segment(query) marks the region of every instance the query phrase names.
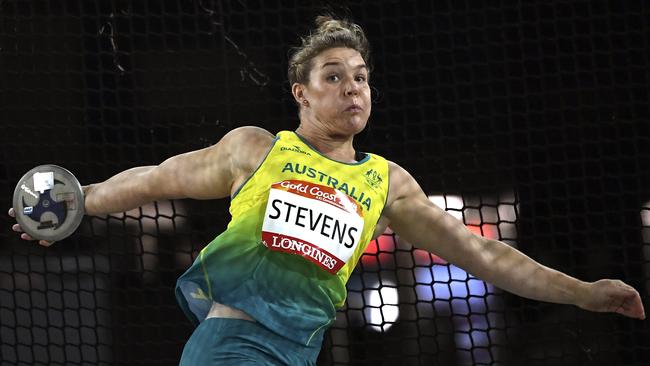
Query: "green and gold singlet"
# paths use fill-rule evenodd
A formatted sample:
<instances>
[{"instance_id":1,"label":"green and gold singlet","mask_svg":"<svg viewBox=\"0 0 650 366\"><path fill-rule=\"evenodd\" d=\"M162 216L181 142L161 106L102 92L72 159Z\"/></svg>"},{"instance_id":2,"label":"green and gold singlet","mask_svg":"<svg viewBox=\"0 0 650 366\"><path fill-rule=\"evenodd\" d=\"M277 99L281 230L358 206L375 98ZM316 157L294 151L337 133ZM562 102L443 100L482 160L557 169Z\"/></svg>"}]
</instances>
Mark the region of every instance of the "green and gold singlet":
<instances>
[{"instance_id":1,"label":"green and gold singlet","mask_svg":"<svg viewBox=\"0 0 650 366\"><path fill-rule=\"evenodd\" d=\"M341 163L325 157L294 132L284 131L278 134L270 151L259 167L231 199L230 211L232 218L226 230L202 250L193 265L179 278L176 288L176 296L186 315L196 324L204 319L214 301L242 310L269 329L294 341L309 346L322 341L323 332L334 321L336 309L344 304L347 293L345 285L369 241L386 202L388 191L388 165L386 159L369 153L357 163Z\"/></svg>"}]
</instances>

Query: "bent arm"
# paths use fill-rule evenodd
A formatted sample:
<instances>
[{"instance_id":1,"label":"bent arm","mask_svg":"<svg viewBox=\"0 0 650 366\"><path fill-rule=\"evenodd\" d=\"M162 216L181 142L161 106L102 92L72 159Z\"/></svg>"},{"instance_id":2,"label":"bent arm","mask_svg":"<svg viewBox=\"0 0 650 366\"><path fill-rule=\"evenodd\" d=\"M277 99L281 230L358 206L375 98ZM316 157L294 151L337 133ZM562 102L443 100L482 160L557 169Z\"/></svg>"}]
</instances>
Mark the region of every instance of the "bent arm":
<instances>
[{"instance_id":1,"label":"bent arm","mask_svg":"<svg viewBox=\"0 0 650 366\"><path fill-rule=\"evenodd\" d=\"M226 197L231 194L234 183L240 180L241 175L247 174L260 154L272 140L272 135L262 129L251 127L244 127L232 131L225 135L217 144L203 149L174 156L166 160L157 166L145 166L129 169L118 174L103 182L84 186L86 214L93 215L123 212L157 200L186 198L203 199L213 199Z\"/></svg>"},{"instance_id":2,"label":"bent arm","mask_svg":"<svg viewBox=\"0 0 650 366\"><path fill-rule=\"evenodd\" d=\"M576 305L588 310L599 311L615 311L625 315L639 317L643 316L643 308L638 293L632 288L619 281L605 280L592 283L587 283L540 264L516 249L500 241L492 240L473 234L459 221L431 202L408 172L391 162L391 187L390 198L384 214L390 222L391 228L407 241L425 250L434 253L468 271L477 277L515 294L532 299L556 303Z\"/></svg>"}]
</instances>

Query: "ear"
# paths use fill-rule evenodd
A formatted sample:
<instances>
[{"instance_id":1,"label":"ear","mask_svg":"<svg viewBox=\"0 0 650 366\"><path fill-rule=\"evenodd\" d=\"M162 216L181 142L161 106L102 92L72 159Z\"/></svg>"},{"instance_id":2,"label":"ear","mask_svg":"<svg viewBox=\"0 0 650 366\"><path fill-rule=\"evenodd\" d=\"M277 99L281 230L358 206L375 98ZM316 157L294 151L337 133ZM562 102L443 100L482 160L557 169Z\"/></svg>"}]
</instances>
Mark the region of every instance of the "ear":
<instances>
[{"instance_id":1,"label":"ear","mask_svg":"<svg viewBox=\"0 0 650 366\"><path fill-rule=\"evenodd\" d=\"M292 94L294 98L294 99L298 105L304 105L306 100L304 93L305 91L305 86L302 84L298 83L294 83L292 86Z\"/></svg>"}]
</instances>

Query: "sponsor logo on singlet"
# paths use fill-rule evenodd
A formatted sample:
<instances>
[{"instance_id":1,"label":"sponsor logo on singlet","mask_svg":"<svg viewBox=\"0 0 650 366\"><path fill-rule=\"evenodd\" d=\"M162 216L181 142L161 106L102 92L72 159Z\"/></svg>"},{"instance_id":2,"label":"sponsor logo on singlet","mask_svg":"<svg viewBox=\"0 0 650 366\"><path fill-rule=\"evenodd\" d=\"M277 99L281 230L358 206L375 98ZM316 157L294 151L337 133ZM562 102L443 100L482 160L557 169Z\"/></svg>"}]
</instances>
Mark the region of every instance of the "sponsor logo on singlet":
<instances>
[{"instance_id":1,"label":"sponsor logo on singlet","mask_svg":"<svg viewBox=\"0 0 650 366\"><path fill-rule=\"evenodd\" d=\"M339 191L327 186L296 180L284 180L271 186L262 229L262 243L271 250L299 255L317 265L324 270L332 274L337 273L350 258L359 242L364 226L363 212L359 204L353 199Z\"/></svg>"},{"instance_id":2,"label":"sponsor logo on singlet","mask_svg":"<svg viewBox=\"0 0 650 366\"><path fill-rule=\"evenodd\" d=\"M303 154L309 156L311 156L311 153L301 149L300 146L296 145L292 146L294 147L286 147L284 146L280 148L280 151L290 151Z\"/></svg>"}]
</instances>

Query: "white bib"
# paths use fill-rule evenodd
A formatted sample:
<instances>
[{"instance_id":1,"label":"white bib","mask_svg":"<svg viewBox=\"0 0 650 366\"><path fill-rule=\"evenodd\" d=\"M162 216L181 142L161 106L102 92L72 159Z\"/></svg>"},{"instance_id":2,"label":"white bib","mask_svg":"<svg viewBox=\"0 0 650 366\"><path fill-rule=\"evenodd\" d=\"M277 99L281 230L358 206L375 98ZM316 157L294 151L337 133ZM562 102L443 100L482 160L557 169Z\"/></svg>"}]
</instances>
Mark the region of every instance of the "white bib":
<instances>
[{"instance_id":1,"label":"white bib","mask_svg":"<svg viewBox=\"0 0 650 366\"><path fill-rule=\"evenodd\" d=\"M298 180L288 180L272 184L270 191L262 229L262 241L269 249L298 255L312 262L331 274L335 274L342 268L352 255L359 242L364 226L363 212L357 202L341 192L330 187Z\"/></svg>"}]
</instances>

